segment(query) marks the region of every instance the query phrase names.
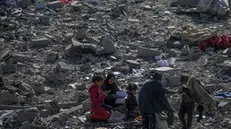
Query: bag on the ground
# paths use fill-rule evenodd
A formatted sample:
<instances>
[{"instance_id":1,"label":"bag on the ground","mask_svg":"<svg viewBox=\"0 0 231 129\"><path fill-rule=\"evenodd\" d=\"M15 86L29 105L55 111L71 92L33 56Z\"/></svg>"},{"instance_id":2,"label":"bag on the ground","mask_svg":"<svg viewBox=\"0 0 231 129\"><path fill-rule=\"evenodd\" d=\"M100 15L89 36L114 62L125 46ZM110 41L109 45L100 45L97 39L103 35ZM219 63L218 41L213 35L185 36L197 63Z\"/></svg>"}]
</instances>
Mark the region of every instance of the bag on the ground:
<instances>
[{"instance_id":1,"label":"bag on the ground","mask_svg":"<svg viewBox=\"0 0 231 129\"><path fill-rule=\"evenodd\" d=\"M226 12L228 12L230 8L229 7L229 1L227 0L200 0L197 6L197 9L198 11L203 13L208 12L212 14L213 15L218 15L222 16L226 14L228 13Z\"/></svg>"},{"instance_id":2,"label":"bag on the ground","mask_svg":"<svg viewBox=\"0 0 231 129\"><path fill-rule=\"evenodd\" d=\"M168 116L163 112L159 113L156 113L156 129L168 129L168 125L167 120Z\"/></svg>"}]
</instances>

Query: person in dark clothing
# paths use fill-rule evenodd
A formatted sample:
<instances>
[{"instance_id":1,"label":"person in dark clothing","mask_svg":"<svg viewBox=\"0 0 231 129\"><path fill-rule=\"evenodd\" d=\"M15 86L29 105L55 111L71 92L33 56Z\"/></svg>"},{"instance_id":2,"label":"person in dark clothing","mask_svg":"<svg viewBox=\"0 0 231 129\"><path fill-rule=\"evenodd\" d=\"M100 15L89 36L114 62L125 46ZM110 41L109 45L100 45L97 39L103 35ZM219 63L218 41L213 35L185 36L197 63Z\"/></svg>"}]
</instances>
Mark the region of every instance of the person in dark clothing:
<instances>
[{"instance_id":1,"label":"person in dark clothing","mask_svg":"<svg viewBox=\"0 0 231 129\"><path fill-rule=\"evenodd\" d=\"M107 97L106 98L104 102L106 103L104 104L111 106L112 108L116 107L115 100L116 102L116 92L120 90L115 81L115 75L111 72L109 72L105 80L104 81L103 86L102 84L101 88L103 91L107 91L109 92Z\"/></svg>"},{"instance_id":2,"label":"person in dark clothing","mask_svg":"<svg viewBox=\"0 0 231 129\"><path fill-rule=\"evenodd\" d=\"M139 103L139 107L142 117L142 123L143 129L155 129L156 127L156 113L161 113L162 111L166 111L173 112L173 110L166 97L165 94L174 94L177 92L171 91L170 91L164 88L161 82L162 76L161 74L157 73L155 75L154 73L153 79L145 83L141 89L139 95L138 99Z\"/></svg>"},{"instance_id":3,"label":"person in dark clothing","mask_svg":"<svg viewBox=\"0 0 231 129\"><path fill-rule=\"evenodd\" d=\"M130 83L127 88L127 96L125 102L126 107L127 111L127 119L135 119L138 115L139 114L138 105L137 101L136 96L137 85L133 84Z\"/></svg>"},{"instance_id":4,"label":"person in dark clothing","mask_svg":"<svg viewBox=\"0 0 231 129\"><path fill-rule=\"evenodd\" d=\"M180 93L182 97L182 101L180 106L178 115L181 122L183 126L182 129L190 129L191 127L193 116L194 111L195 107L195 101L188 88L187 87L187 83L189 79L189 77L185 75L182 75L180 79L181 83L182 83L182 87L178 90L178 93ZM203 110L204 109L202 105L198 105L197 107L198 113L199 111L199 116L197 120L198 123L202 118L202 114ZM187 123L185 120L185 116L187 113Z\"/></svg>"}]
</instances>

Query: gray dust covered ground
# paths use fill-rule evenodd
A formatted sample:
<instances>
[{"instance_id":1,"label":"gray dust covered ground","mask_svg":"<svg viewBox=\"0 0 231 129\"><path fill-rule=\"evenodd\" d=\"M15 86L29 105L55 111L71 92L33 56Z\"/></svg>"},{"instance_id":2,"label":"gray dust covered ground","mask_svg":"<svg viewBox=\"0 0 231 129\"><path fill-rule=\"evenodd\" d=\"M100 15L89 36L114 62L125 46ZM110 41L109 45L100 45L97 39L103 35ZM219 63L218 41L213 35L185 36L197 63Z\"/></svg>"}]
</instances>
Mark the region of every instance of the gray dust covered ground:
<instances>
[{"instance_id":1,"label":"gray dust covered ground","mask_svg":"<svg viewBox=\"0 0 231 129\"><path fill-rule=\"evenodd\" d=\"M190 42L183 39L175 39L171 36L175 29L181 26L189 23L200 29L207 28L210 32L220 34L230 35L230 31L231 23L229 19L219 20L217 16L211 17L208 15L186 10L178 6L171 6L171 1L165 0L80 0L76 3L63 8L61 3L49 3L46 8L35 10L33 6L23 9L17 7L0 9L0 35L1 65L3 76L3 81L5 85L1 87L0 102L1 116L1 124L2 128L16 129L22 126L36 126L42 128L78 129L83 128L83 124L78 117L82 115L81 110L73 111L74 113L58 115L56 119L51 122L46 121L49 116L77 105L89 97L87 90L90 84L93 72L102 73L111 70L118 72L117 81L120 86L124 87L130 82L138 83L140 85L147 80L153 68L159 67L154 57L160 55L165 59L175 58L176 62L173 64L176 70L175 74L178 75L183 72L195 75L205 86L212 93L226 91L230 90L230 62L231 50L208 50L204 53L198 52L197 53L182 46L187 45L191 48L197 48L196 42ZM220 111L218 116L212 118L205 116L201 123L193 122L193 128L198 129L231 129L230 102L229 98L217 100L222 103L219 105ZM171 129L180 129L180 124L177 114L180 102L180 97L176 95L170 96L170 101L175 110L176 119ZM25 112L30 109L18 110L27 107L38 107L33 111L41 115L35 119L30 117L31 121L19 120L20 112ZM179 84L179 76L169 77L169 88L174 90L179 87L170 84ZM61 109L51 104L52 109L49 113L49 101L53 100L61 105ZM27 119L28 114L22 114ZM121 125L113 128L122 128ZM53 111L54 108L58 110Z\"/></svg>"}]
</instances>

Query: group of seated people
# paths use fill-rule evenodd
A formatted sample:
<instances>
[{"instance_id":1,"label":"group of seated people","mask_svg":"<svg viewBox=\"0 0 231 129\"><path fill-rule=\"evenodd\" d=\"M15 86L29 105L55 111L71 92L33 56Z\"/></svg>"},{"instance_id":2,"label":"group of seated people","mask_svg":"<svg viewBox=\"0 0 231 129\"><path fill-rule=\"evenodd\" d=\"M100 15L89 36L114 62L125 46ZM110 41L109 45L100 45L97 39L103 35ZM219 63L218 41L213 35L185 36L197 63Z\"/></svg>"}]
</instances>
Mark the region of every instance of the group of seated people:
<instances>
[{"instance_id":1,"label":"group of seated people","mask_svg":"<svg viewBox=\"0 0 231 129\"><path fill-rule=\"evenodd\" d=\"M115 75L111 72L109 72L105 80L104 79L102 76L98 75L94 75L92 79L92 83L89 89L90 98L91 102L91 111L90 120L99 121L103 121L107 120L110 116L111 114L111 110L112 110L118 106L122 105L116 103L117 96L117 92L119 92L121 90L117 85L115 81ZM137 87L135 84L129 84L127 87L126 92L127 90L127 95L125 100L125 104L127 109L127 113L126 115L127 119L137 117L138 111L138 105L136 97L136 93Z\"/></svg>"}]
</instances>

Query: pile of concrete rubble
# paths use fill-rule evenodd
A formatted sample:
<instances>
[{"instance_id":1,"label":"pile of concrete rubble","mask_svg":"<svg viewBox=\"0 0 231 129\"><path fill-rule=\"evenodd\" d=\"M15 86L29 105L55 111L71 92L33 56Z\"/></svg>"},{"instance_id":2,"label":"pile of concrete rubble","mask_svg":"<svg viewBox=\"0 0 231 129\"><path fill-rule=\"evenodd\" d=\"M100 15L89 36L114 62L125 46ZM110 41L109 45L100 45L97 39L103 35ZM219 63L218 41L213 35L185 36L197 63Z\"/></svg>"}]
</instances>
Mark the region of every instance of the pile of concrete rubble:
<instances>
[{"instance_id":1,"label":"pile of concrete rubble","mask_svg":"<svg viewBox=\"0 0 231 129\"><path fill-rule=\"evenodd\" d=\"M215 35L230 35L231 21L227 15L227 19L222 19L217 15L205 13L198 13L195 9L177 6L171 6L177 3L165 0L154 1L150 0L78 0L65 4L61 1L42 1L44 6L36 6L36 1L21 0L8 4L0 4L0 49L1 53L0 58L1 64L0 93L0 127L8 129L53 128L83 128L84 121L81 116L85 114L86 107L81 103L89 98L87 90L90 84L93 73L99 73L104 75L109 71L113 70L117 76L117 82L122 88L127 86L128 82L134 82L141 86L149 77L153 71L162 71L165 76L163 83L171 89L177 89L180 83L179 78L180 73L184 72L195 75L214 96L220 102L219 107L220 111L218 116L214 117L205 114L203 121L200 123L194 123L193 128L198 129L227 129L231 128L230 103L230 96L216 97L217 94L222 94L230 91L230 84L231 76L229 72L231 64L231 48L218 49L210 46L203 53L198 46L198 42L203 41ZM177 117L177 112L179 107L180 99L178 95L170 96L170 101L175 109L175 123L170 129L180 129L180 123ZM126 128L117 124L112 128Z\"/></svg>"}]
</instances>

